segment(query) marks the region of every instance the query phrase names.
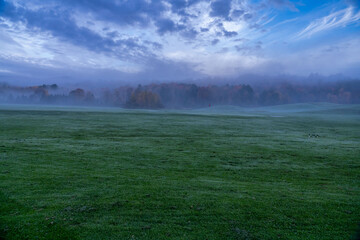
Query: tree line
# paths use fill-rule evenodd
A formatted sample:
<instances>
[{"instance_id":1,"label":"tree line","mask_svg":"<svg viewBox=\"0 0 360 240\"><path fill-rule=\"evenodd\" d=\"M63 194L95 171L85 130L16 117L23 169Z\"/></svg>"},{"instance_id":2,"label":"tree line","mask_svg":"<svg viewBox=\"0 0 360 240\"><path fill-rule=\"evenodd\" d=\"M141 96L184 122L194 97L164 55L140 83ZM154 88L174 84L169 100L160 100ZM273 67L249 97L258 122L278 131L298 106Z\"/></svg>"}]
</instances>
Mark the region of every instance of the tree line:
<instances>
[{"instance_id":1,"label":"tree line","mask_svg":"<svg viewBox=\"0 0 360 240\"><path fill-rule=\"evenodd\" d=\"M168 83L131 86L123 86L111 89L103 89L95 94L91 91L78 88L66 92L56 84L25 87L21 87L11 86L7 84L0 84L0 102L7 103L36 104L86 105L107 106L113 106L129 108L144 108L148 109L171 108L194 108L218 105L257 106L305 102L327 102L348 104L355 103L360 103L360 81L342 81L344 82L313 84L293 84L289 82L278 83L268 87L255 89L248 84L199 86L195 84L179 83Z\"/></svg>"}]
</instances>

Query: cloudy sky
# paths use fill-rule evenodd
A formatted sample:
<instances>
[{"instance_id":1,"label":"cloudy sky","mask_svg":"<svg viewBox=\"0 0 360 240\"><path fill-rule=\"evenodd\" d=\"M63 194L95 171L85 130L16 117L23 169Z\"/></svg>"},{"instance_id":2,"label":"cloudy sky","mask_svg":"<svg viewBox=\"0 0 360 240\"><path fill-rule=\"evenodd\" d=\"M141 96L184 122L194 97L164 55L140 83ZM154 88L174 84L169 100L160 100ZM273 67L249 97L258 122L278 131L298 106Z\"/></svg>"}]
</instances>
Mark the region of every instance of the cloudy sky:
<instances>
[{"instance_id":1,"label":"cloudy sky","mask_svg":"<svg viewBox=\"0 0 360 240\"><path fill-rule=\"evenodd\" d=\"M0 82L22 81L29 82L71 82L88 80L95 81L172 81L203 78L234 78L246 74L256 74L264 76L288 75L305 76L314 73L325 75L341 74L356 78L360 77L360 0L354 0L218 0L46 0L0 0Z\"/></svg>"}]
</instances>

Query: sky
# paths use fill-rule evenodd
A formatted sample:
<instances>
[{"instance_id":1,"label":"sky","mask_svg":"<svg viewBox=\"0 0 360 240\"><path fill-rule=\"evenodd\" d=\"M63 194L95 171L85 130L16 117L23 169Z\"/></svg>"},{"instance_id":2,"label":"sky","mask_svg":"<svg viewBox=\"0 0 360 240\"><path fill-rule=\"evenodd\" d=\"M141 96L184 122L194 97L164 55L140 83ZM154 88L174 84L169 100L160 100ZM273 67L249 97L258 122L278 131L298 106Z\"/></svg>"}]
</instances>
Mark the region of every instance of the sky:
<instances>
[{"instance_id":1,"label":"sky","mask_svg":"<svg viewBox=\"0 0 360 240\"><path fill-rule=\"evenodd\" d=\"M68 83L90 81L100 83L110 81L120 82L142 81L146 82L212 78L221 79L234 79L246 75L271 76L287 75L292 76L308 76L312 74L327 76L339 74L354 78L360 78L360 0L233 0L47 0L0 0L0 82L15 83L19 82L28 84L45 82Z\"/></svg>"}]
</instances>

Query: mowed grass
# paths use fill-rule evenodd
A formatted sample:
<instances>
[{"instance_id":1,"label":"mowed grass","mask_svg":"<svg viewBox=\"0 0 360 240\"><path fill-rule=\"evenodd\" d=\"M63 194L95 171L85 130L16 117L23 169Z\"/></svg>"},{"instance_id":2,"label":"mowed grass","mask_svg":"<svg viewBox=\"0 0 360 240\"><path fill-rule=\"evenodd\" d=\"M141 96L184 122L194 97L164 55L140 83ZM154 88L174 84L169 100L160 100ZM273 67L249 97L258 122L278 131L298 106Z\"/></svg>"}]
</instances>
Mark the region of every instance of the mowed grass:
<instances>
[{"instance_id":1,"label":"mowed grass","mask_svg":"<svg viewBox=\"0 0 360 240\"><path fill-rule=\"evenodd\" d=\"M220 107L210 110L176 111L145 111L51 108L0 107L0 239L206 239L353 239L360 219L360 105L344 106L316 105L316 109L301 106L306 110L294 111L299 105L289 106L248 110L226 107L223 115ZM319 138L307 137L309 133L318 134Z\"/></svg>"}]
</instances>

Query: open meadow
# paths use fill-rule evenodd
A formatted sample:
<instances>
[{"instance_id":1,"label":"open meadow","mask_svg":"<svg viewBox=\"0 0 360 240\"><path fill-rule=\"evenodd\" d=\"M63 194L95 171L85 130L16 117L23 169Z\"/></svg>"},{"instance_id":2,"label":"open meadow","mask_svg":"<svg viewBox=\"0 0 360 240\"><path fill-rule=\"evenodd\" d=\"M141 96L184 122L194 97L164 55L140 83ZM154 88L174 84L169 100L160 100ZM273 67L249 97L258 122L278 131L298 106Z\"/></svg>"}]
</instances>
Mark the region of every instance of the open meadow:
<instances>
[{"instance_id":1,"label":"open meadow","mask_svg":"<svg viewBox=\"0 0 360 240\"><path fill-rule=\"evenodd\" d=\"M226 106L192 110L128 110L112 108L95 108L4 105L0 106L0 239L219 239L339 239L353 239L360 223L360 105L299 104L257 108L245 108Z\"/></svg>"}]
</instances>

